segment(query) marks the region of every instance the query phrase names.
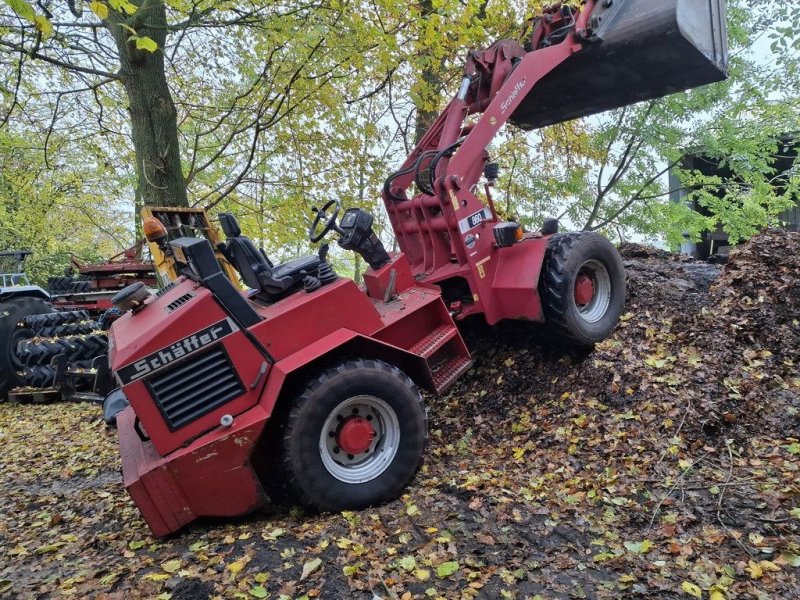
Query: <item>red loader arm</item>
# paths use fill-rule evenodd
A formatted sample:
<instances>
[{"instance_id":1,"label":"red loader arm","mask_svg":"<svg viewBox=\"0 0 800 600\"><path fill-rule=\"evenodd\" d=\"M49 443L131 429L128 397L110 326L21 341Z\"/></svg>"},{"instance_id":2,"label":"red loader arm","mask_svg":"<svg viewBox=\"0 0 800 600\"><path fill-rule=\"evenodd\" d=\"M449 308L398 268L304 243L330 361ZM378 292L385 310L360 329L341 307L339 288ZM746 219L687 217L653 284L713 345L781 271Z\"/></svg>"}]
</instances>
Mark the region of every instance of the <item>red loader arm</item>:
<instances>
[{"instance_id":1,"label":"red loader arm","mask_svg":"<svg viewBox=\"0 0 800 600\"><path fill-rule=\"evenodd\" d=\"M487 49L468 55L464 77L457 93L398 171L388 178L383 190L384 201L401 250L405 253L418 280L441 285L448 301L447 286L466 282L471 298L461 316L483 311L491 324L503 318L541 319L535 301L526 308L499 306L493 284L500 259L489 227L498 221L490 198L488 207L474 194L489 157L486 148L507 120L528 130L725 79L727 64L724 3L717 0L584 0L579 7L559 3L547 8L533 22L533 32L525 47L513 40L500 40ZM535 286L539 267L519 275L534 278L527 283ZM481 115L473 124L464 124L470 114ZM415 183L419 192L410 198L407 190Z\"/></svg>"}]
</instances>

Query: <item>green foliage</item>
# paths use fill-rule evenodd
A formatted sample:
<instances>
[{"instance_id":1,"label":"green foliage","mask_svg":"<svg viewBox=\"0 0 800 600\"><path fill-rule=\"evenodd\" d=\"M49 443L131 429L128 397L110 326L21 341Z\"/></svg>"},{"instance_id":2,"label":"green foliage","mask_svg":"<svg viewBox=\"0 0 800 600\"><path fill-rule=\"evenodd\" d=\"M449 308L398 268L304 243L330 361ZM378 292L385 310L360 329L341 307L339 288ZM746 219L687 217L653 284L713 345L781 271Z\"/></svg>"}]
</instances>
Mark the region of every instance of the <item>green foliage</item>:
<instances>
[{"instance_id":1,"label":"green foliage","mask_svg":"<svg viewBox=\"0 0 800 600\"><path fill-rule=\"evenodd\" d=\"M61 274L68 265L73 253L83 260L94 260L117 253L132 241L130 233L121 223L130 223L130 219L124 219L124 208L116 207L100 194L103 172L94 165L86 165L78 171L73 164L68 169L64 163L47 165L41 161L41 155L29 145L31 140L20 140L0 131L0 242L0 250L30 249L35 253L26 261L26 270L33 283L44 285L48 277ZM92 179L97 185L97 192L91 193L82 190Z\"/></svg>"},{"instance_id":2,"label":"green foliage","mask_svg":"<svg viewBox=\"0 0 800 600\"><path fill-rule=\"evenodd\" d=\"M770 2L735 0L728 4L731 63L730 80L588 119L561 144L553 132L539 132L540 142L514 159L523 168L500 182L509 191L506 203L510 209L537 225L544 214L559 215L574 226L625 236L633 234L666 238L674 248L687 236L697 240L702 231L723 229L734 242L747 238L764 226L779 224L779 215L798 201L796 167L784 177L775 170L774 159L780 135L800 130L800 104L798 100L798 69L800 57L796 51L800 10L784 8L775 13ZM683 154L699 152L731 172L725 183L680 169ZM670 192L686 192L685 202L697 202L705 215L671 204ZM669 189L666 174L673 170L682 189ZM766 58L763 40L767 34L773 38L771 59ZM754 6L760 6L771 19L752 20ZM760 54L753 51L754 44L759 47Z\"/></svg>"}]
</instances>

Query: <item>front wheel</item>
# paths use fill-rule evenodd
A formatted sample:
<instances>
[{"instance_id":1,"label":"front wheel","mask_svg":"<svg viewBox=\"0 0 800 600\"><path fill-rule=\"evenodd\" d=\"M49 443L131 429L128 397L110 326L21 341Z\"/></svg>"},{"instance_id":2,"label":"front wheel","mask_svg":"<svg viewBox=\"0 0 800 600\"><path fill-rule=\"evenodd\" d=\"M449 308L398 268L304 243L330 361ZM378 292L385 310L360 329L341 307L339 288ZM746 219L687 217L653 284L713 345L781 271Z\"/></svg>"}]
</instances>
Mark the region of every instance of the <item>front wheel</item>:
<instances>
[{"instance_id":1,"label":"front wheel","mask_svg":"<svg viewBox=\"0 0 800 600\"><path fill-rule=\"evenodd\" d=\"M626 290L626 277L621 257L614 246L603 236L589 231L554 235L549 241L540 282L540 294L546 321L552 323L569 340L582 346L590 346L605 339L615 328L624 309Z\"/></svg>"},{"instance_id":2,"label":"front wheel","mask_svg":"<svg viewBox=\"0 0 800 600\"><path fill-rule=\"evenodd\" d=\"M295 400L288 414L284 430L281 463L291 491L299 502L321 510L334 512L349 509L360 509L396 498L413 478L420 465L426 440L426 414L420 393L412 381L397 368L378 360L359 360L345 362L320 374Z\"/></svg>"}]
</instances>

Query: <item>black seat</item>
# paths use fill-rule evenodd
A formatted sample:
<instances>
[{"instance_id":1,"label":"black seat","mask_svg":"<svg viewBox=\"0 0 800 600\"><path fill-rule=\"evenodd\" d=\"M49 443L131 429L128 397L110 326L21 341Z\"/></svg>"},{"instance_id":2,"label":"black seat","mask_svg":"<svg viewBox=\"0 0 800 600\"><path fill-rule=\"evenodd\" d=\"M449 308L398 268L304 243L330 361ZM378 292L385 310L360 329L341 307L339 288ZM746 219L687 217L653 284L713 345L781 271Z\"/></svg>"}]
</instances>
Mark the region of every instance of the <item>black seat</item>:
<instances>
[{"instance_id":1,"label":"black seat","mask_svg":"<svg viewBox=\"0 0 800 600\"><path fill-rule=\"evenodd\" d=\"M318 256L307 256L298 258L276 266L269 260L263 250L258 250L250 239L241 235L241 230L235 216L230 213L221 213L219 217L221 226L227 239L221 246L221 251L238 271L247 286L260 291L273 298L286 293L302 283L304 273L315 274L320 262Z\"/></svg>"}]
</instances>

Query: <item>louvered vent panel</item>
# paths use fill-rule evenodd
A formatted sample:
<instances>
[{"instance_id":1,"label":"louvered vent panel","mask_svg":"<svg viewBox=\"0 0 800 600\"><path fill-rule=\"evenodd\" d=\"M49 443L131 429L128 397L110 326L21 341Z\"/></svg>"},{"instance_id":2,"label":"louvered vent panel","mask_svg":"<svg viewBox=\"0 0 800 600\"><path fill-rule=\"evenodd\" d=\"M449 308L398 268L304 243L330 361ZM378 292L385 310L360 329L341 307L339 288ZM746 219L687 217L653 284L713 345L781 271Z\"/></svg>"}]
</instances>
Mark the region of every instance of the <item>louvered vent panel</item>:
<instances>
[{"instance_id":1,"label":"louvered vent panel","mask_svg":"<svg viewBox=\"0 0 800 600\"><path fill-rule=\"evenodd\" d=\"M156 297L160 297L164 295L173 289L177 284L177 282L173 281L164 287L160 289L156 292Z\"/></svg>"},{"instance_id":2,"label":"louvered vent panel","mask_svg":"<svg viewBox=\"0 0 800 600\"><path fill-rule=\"evenodd\" d=\"M166 312L170 313L176 310L185 304L195 296L191 293L187 293L179 297L170 303L165 308Z\"/></svg>"},{"instance_id":3,"label":"louvered vent panel","mask_svg":"<svg viewBox=\"0 0 800 600\"><path fill-rule=\"evenodd\" d=\"M151 393L170 427L173 431L188 424L244 393L244 388L222 346L218 346L213 350L174 368L165 374L153 378L148 381Z\"/></svg>"}]
</instances>

